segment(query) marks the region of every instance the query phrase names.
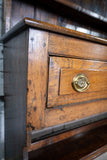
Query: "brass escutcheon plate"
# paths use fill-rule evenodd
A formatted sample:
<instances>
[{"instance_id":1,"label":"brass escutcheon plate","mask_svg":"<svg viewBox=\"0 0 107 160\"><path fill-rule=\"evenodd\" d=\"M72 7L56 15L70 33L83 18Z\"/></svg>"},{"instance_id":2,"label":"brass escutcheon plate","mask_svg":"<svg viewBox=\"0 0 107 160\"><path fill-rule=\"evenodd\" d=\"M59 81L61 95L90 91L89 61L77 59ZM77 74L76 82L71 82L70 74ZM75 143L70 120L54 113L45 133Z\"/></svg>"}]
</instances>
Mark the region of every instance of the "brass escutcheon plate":
<instances>
[{"instance_id":1,"label":"brass escutcheon plate","mask_svg":"<svg viewBox=\"0 0 107 160\"><path fill-rule=\"evenodd\" d=\"M79 92L83 92L87 90L88 89L90 84L86 75L82 73L78 74L73 78L73 80L72 85L75 90Z\"/></svg>"}]
</instances>

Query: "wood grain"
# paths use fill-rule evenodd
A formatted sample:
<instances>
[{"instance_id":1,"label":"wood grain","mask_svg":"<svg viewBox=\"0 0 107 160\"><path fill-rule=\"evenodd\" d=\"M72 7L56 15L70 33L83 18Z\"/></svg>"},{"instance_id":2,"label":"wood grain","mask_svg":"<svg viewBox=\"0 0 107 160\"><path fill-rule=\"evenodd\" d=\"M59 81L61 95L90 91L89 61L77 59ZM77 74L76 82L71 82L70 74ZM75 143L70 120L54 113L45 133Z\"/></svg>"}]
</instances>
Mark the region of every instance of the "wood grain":
<instances>
[{"instance_id":1,"label":"wood grain","mask_svg":"<svg viewBox=\"0 0 107 160\"><path fill-rule=\"evenodd\" d=\"M5 45L4 56L5 64L4 62L5 95L5 99L6 137L6 158L14 159L12 157L17 157L18 159L22 159L22 148L27 146L29 151L57 142L71 135L74 135L90 128L89 125L81 130L77 129L66 134L66 133L42 140L31 146L31 134L32 130L40 130L46 127L51 127L68 122L75 122L75 120L80 120L84 118L89 118L94 115L101 115L101 113L107 113L106 86L106 75L107 63L105 62L107 59L107 40L105 39L78 32L67 28L72 28L71 25L75 23L75 29L78 29L78 23L67 17L63 17L64 14L58 14L57 9L51 11L51 7L48 11L43 5L32 1L6 0L4 2L4 19L3 17L4 24L2 28L6 32L12 27L14 28L1 38ZM74 75L81 71L88 75L88 78L92 85L87 92L78 95L69 85ZM103 23L94 28L98 28L105 30L106 23L100 19ZM87 33L90 33L94 29L89 26L83 26L83 28L88 28ZM67 58L61 58L51 57L49 60L49 55L62 56ZM28 159L26 147L24 153L25 159ZM97 31L97 33L102 33L104 37L103 31ZM73 20L78 17L78 13L77 16L73 17ZM94 84L97 80L98 85ZM14 25L18 22L20 23L15 26ZM32 19L33 18L38 18L38 20ZM93 24L90 20L89 24ZM49 87L48 84L48 77L49 79ZM81 58L79 59L72 59L74 58ZM72 74L72 77L68 77ZM25 18L27 16L30 18ZM19 22L22 18L23 20ZM38 21L40 20L45 22ZM53 8L52 3L51 6Z\"/></svg>"},{"instance_id":2,"label":"wood grain","mask_svg":"<svg viewBox=\"0 0 107 160\"><path fill-rule=\"evenodd\" d=\"M93 99L93 98L97 97L97 95L100 91L100 95L102 91L106 91L107 89L107 71L101 71L101 73L98 69L97 72L95 69L94 71L87 69L89 70L85 70L79 69L81 70L76 69L78 70L72 69L61 69L60 82L59 91L59 95L73 94L77 93L76 95L80 95L80 94L75 91L72 86L72 82L74 77L78 74L80 73L84 73L87 76L90 83L90 85L88 89L89 90L87 90L82 93L81 92L81 98L83 98L83 93L86 93L87 91L88 96ZM94 97L90 97L90 93L92 93L93 91L95 95ZM78 99L78 97L75 98ZM107 64L106 65L107 67Z\"/></svg>"},{"instance_id":3,"label":"wood grain","mask_svg":"<svg viewBox=\"0 0 107 160\"><path fill-rule=\"evenodd\" d=\"M57 108L53 108L45 110L45 127L47 127L60 124L67 122L72 121L78 120L86 117L92 117L90 116L98 114L103 113L105 113L103 112L107 113L107 100L97 100L99 101L94 101L85 103L81 103L73 105L71 103L68 107L68 105L56 107Z\"/></svg>"},{"instance_id":4,"label":"wood grain","mask_svg":"<svg viewBox=\"0 0 107 160\"><path fill-rule=\"evenodd\" d=\"M48 44L48 36L47 32L37 30L33 29L30 29L29 32L29 41L28 60L28 85L27 104L27 130L36 130L42 128L44 125L44 113L46 102L47 83L48 65L48 54L47 50Z\"/></svg>"},{"instance_id":5,"label":"wood grain","mask_svg":"<svg viewBox=\"0 0 107 160\"><path fill-rule=\"evenodd\" d=\"M49 40L49 51L50 55L63 56L73 57L77 57L85 59L89 59L102 60L107 60L107 46L101 45L95 43L84 41L82 40L69 37L64 37L63 35L51 34L50 33Z\"/></svg>"},{"instance_id":6,"label":"wood grain","mask_svg":"<svg viewBox=\"0 0 107 160\"><path fill-rule=\"evenodd\" d=\"M49 31L60 33L65 35L72 36L84 39L91 41L98 42L103 44L107 44L107 40L102 38L97 37L87 34L72 30L73 29L67 29L69 28L62 27L48 23L35 20L36 19L26 18L25 17L24 21L26 25L31 25L33 27L38 27L42 29L45 29Z\"/></svg>"}]
</instances>

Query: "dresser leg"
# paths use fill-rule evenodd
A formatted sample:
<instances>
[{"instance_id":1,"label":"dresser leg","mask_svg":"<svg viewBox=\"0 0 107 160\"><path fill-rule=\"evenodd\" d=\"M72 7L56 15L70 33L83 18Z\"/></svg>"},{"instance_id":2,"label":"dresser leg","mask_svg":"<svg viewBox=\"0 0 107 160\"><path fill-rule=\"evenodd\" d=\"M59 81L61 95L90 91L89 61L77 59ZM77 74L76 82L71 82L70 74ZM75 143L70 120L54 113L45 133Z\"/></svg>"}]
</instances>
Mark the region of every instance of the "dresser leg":
<instances>
[{"instance_id":1,"label":"dresser leg","mask_svg":"<svg viewBox=\"0 0 107 160\"><path fill-rule=\"evenodd\" d=\"M27 148L24 148L23 153L23 160L28 160L28 152Z\"/></svg>"}]
</instances>

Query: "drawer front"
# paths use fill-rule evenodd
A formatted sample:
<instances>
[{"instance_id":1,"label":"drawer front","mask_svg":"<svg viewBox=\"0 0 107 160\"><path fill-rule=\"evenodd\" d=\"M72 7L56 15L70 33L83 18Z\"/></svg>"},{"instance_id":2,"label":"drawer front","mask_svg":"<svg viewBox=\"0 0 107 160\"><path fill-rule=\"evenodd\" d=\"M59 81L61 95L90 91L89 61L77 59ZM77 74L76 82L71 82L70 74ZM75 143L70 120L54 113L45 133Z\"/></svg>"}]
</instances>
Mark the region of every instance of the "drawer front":
<instances>
[{"instance_id":1,"label":"drawer front","mask_svg":"<svg viewBox=\"0 0 107 160\"><path fill-rule=\"evenodd\" d=\"M73 57L86 59L103 60L107 60L107 46L93 42L83 40L79 39L66 36L62 35L54 34L50 33L49 38L49 52L51 55L62 56L69 57Z\"/></svg>"},{"instance_id":2,"label":"drawer front","mask_svg":"<svg viewBox=\"0 0 107 160\"><path fill-rule=\"evenodd\" d=\"M71 37L59 35L33 29L30 29L29 34L29 43L28 66L28 84L27 89L28 87L27 96L27 131L37 130L56 125L60 124L64 124L70 122L74 122L81 119L90 117L96 115L96 116L107 112L107 90L106 86L107 80L107 76L106 72L107 68L107 62L101 61L106 59L107 54L107 47L99 44L72 38ZM80 73L84 73L87 77L90 84L89 88L85 92L80 93L74 90L71 84L75 76ZM32 36L34 40L32 44ZM96 60L94 59L99 59L100 61ZM57 40L54 37L56 36ZM91 60L84 60L89 59Z\"/></svg>"},{"instance_id":3,"label":"drawer front","mask_svg":"<svg viewBox=\"0 0 107 160\"><path fill-rule=\"evenodd\" d=\"M66 106L85 103L89 103L89 102L101 100L106 99L107 95L107 62L102 62L90 60L73 59L71 58L53 57L51 55L50 59L49 70L49 75L48 94L48 100L47 107L57 107ZM78 92L74 89L72 85L73 79L77 74L83 74L87 77L90 84L88 89L87 90L82 92Z\"/></svg>"}]
</instances>

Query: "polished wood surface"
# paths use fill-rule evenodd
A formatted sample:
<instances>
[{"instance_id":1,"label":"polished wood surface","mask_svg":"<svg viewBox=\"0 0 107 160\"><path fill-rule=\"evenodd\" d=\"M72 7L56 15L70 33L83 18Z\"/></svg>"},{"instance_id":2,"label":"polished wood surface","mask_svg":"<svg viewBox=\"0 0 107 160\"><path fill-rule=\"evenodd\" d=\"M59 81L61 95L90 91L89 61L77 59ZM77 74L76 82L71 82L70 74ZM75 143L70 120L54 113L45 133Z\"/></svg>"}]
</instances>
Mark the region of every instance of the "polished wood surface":
<instances>
[{"instance_id":1,"label":"polished wood surface","mask_svg":"<svg viewBox=\"0 0 107 160\"><path fill-rule=\"evenodd\" d=\"M87 131L89 132L83 132L67 139L49 146L43 148L35 151L29 152L29 159L32 160L36 159L39 160L55 160L53 159L60 160L78 160L84 158L82 159L92 159L103 153L107 151L107 125L103 125L105 126L102 126L93 130ZM86 158L83 156L85 156L88 155ZM96 153L94 152L95 150L96 152Z\"/></svg>"},{"instance_id":2,"label":"polished wood surface","mask_svg":"<svg viewBox=\"0 0 107 160\"><path fill-rule=\"evenodd\" d=\"M77 102L85 102L93 100L101 99L106 98L107 92L106 93L107 81L107 64L106 62L102 62L89 60L76 59L70 58L58 57L50 56L49 75L48 95L48 103L47 107L66 106L66 104L69 104L73 106L74 102L76 106L76 103L80 104ZM73 86L72 88L72 83L74 76L75 76L80 73L84 73L87 76L90 83L90 85L87 91L80 93L74 90ZM68 46L66 44L64 48ZM75 51L77 49L76 47ZM68 48L67 52L69 50ZM63 47L62 50L63 52Z\"/></svg>"}]
</instances>

